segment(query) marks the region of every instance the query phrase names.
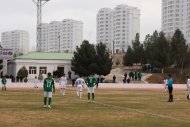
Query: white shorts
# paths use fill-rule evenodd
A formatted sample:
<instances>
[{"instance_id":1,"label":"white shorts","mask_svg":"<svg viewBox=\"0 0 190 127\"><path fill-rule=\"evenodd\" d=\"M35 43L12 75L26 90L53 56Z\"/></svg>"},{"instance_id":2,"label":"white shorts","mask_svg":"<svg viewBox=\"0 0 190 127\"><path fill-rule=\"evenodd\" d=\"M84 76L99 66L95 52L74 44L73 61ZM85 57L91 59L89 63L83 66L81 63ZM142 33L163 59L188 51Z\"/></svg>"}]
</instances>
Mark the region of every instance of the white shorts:
<instances>
[{"instance_id":1,"label":"white shorts","mask_svg":"<svg viewBox=\"0 0 190 127\"><path fill-rule=\"evenodd\" d=\"M61 86L61 89L66 89L66 84L61 84L60 88Z\"/></svg>"},{"instance_id":2,"label":"white shorts","mask_svg":"<svg viewBox=\"0 0 190 127\"><path fill-rule=\"evenodd\" d=\"M6 87L6 85L2 85L2 87Z\"/></svg>"},{"instance_id":3,"label":"white shorts","mask_svg":"<svg viewBox=\"0 0 190 127\"><path fill-rule=\"evenodd\" d=\"M36 84L35 83L34 88L38 88L38 85Z\"/></svg>"},{"instance_id":4,"label":"white shorts","mask_svg":"<svg viewBox=\"0 0 190 127\"><path fill-rule=\"evenodd\" d=\"M76 90L82 92L82 85L78 85L76 89L78 89Z\"/></svg>"},{"instance_id":5,"label":"white shorts","mask_svg":"<svg viewBox=\"0 0 190 127\"><path fill-rule=\"evenodd\" d=\"M188 90L190 90L190 85L186 84Z\"/></svg>"},{"instance_id":6,"label":"white shorts","mask_svg":"<svg viewBox=\"0 0 190 127\"><path fill-rule=\"evenodd\" d=\"M94 93L94 87L88 87L88 93Z\"/></svg>"},{"instance_id":7,"label":"white shorts","mask_svg":"<svg viewBox=\"0 0 190 127\"><path fill-rule=\"evenodd\" d=\"M52 92L50 92L44 91L44 97L46 97L51 98L52 96Z\"/></svg>"}]
</instances>

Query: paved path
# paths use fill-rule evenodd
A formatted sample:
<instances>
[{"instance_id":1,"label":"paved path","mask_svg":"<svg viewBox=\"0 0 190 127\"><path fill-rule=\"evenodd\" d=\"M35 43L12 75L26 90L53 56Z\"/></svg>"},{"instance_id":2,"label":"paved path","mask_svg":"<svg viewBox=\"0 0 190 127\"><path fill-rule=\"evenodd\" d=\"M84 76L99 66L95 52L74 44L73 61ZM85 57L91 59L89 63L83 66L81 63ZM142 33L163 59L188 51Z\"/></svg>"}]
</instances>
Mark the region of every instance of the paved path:
<instances>
[{"instance_id":1,"label":"paved path","mask_svg":"<svg viewBox=\"0 0 190 127\"><path fill-rule=\"evenodd\" d=\"M117 89L117 88L122 89L120 88L129 89L164 89L163 84L154 84L138 83L132 83L128 84L118 83L100 83L99 85L99 89L103 88L104 90L104 88ZM34 87L33 83L8 83L7 86L7 88L11 88L20 89L24 88L26 89L30 89ZM174 84L174 89L185 90L186 90L186 84ZM56 88L60 88L60 87L59 83L56 83L55 86ZM37 85L41 88L43 87L42 83L40 83ZM71 87L71 84L69 84L68 87Z\"/></svg>"}]
</instances>

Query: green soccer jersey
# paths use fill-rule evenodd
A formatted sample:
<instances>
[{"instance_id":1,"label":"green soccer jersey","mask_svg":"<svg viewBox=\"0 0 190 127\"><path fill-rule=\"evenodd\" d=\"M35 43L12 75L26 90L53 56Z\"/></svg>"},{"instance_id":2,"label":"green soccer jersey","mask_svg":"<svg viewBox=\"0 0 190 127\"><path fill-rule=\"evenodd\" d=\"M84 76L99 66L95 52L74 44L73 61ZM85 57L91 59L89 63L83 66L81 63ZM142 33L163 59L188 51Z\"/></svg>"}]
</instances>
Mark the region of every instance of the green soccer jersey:
<instances>
[{"instance_id":1,"label":"green soccer jersey","mask_svg":"<svg viewBox=\"0 0 190 127\"><path fill-rule=\"evenodd\" d=\"M6 85L7 81L4 77L1 81L2 84L5 85Z\"/></svg>"},{"instance_id":2,"label":"green soccer jersey","mask_svg":"<svg viewBox=\"0 0 190 127\"><path fill-rule=\"evenodd\" d=\"M45 79L44 82L44 86L43 84L44 91L51 92L55 91L55 89L54 80L51 78L49 77Z\"/></svg>"},{"instance_id":3,"label":"green soccer jersey","mask_svg":"<svg viewBox=\"0 0 190 127\"><path fill-rule=\"evenodd\" d=\"M91 76L90 76L86 79L86 83L88 87L94 87L96 85L96 81L95 77Z\"/></svg>"}]
</instances>

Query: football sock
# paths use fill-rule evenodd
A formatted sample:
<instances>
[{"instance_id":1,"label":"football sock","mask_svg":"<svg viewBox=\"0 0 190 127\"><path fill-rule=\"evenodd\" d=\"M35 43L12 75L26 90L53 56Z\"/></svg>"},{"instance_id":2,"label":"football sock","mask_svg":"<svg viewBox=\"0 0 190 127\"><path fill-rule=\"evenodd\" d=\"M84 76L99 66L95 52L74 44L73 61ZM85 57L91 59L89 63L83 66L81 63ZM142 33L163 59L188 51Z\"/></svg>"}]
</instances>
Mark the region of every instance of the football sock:
<instances>
[{"instance_id":1,"label":"football sock","mask_svg":"<svg viewBox=\"0 0 190 127\"><path fill-rule=\"evenodd\" d=\"M88 93L88 100L90 100L90 93Z\"/></svg>"},{"instance_id":2,"label":"football sock","mask_svg":"<svg viewBox=\"0 0 190 127\"><path fill-rule=\"evenodd\" d=\"M171 95L171 100L173 103L173 95Z\"/></svg>"},{"instance_id":3,"label":"football sock","mask_svg":"<svg viewBox=\"0 0 190 127\"><path fill-rule=\"evenodd\" d=\"M82 95L82 91L79 92L79 96L81 99Z\"/></svg>"},{"instance_id":4,"label":"football sock","mask_svg":"<svg viewBox=\"0 0 190 127\"><path fill-rule=\"evenodd\" d=\"M94 93L92 93L92 100L94 100Z\"/></svg>"},{"instance_id":5,"label":"football sock","mask_svg":"<svg viewBox=\"0 0 190 127\"><path fill-rule=\"evenodd\" d=\"M44 105L46 105L47 99L47 97L44 97Z\"/></svg>"},{"instance_id":6,"label":"football sock","mask_svg":"<svg viewBox=\"0 0 190 127\"><path fill-rule=\"evenodd\" d=\"M49 98L48 103L48 105L51 105L51 98Z\"/></svg>"}]
</instances>

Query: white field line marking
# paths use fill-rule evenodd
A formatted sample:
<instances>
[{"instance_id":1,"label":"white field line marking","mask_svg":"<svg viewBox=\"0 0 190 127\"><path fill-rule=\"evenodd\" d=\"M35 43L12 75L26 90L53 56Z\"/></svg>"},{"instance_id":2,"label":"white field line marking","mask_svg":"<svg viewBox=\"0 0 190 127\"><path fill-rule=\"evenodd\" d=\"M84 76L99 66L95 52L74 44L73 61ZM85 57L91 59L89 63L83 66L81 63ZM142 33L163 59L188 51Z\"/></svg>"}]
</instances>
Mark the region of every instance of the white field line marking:
<instances>
[{"instance_id":1,"label":"white field line marking","mask_svg":"<svg viewBox=\"0 0 190 127\"><path fill-rule=\"evenodd\" d=\"M104 105L105 106L118 108L125 109L133 111L144 114L146 114L157 117L170 119L179 121L184 122L190 123L190 121L188 120L181 119L172 117L170 116L165 116L167 115L153 113L147 112L141 110L129 108L120 106L114 105L103 103L94 102L96 103L94 104ZM81 101L87 102L86 100L81 99ZM70 89L68 89L71 91L74 91ZM80 101L79 99L76 100Z\"/></svg>"},{"instance_id":2,"label":"white field line marking","mask_svg":"<svg viewBox=\"0 0 190 127\"><path fill-rule=\"evenodd\" d=\"M99 103L95 102L94 104L103 105L105 106L118 108L125 109L133 111L144 114L146 114L157 117L170 119L179 121L184 122L190 123L190 121L188 120L187 120L176 118L173 117L160 114L152 113L147 112L136 109L129 108L120 106L114 105L103 103ZM86 102L88 101L85 100L81 100Z\"/></svg>"}]
</instances>

